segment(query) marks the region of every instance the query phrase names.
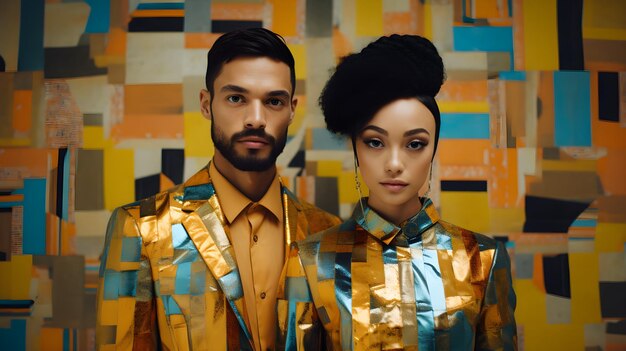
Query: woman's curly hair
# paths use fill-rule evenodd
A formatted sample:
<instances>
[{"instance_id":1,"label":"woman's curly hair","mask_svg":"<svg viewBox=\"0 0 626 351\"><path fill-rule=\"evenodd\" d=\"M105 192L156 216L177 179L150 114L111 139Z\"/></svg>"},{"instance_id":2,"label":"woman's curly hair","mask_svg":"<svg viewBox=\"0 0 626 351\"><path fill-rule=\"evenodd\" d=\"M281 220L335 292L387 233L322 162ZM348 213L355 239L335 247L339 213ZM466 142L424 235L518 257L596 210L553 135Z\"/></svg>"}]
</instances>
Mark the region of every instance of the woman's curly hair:
<instances>
[{"instance_id":1,"label":"woman's curly hair","mask_svg":"<svg viewBox=\"0 0 626 351\"><path fill-rule=\"evenodd\" d=\"M319 103L324 115L327 127L333 133L354 137L381 108L395 100L414 97L424 104L434 115L436 124L435 148L437 144L440 126L440 114L434 98L439 91L445 78L444 68L442 59L434 45L428 39L415 35L394 35L379 38L367 46L360 52L348 55L339 64L320 95Z\"/></svg>"}]
</instances>

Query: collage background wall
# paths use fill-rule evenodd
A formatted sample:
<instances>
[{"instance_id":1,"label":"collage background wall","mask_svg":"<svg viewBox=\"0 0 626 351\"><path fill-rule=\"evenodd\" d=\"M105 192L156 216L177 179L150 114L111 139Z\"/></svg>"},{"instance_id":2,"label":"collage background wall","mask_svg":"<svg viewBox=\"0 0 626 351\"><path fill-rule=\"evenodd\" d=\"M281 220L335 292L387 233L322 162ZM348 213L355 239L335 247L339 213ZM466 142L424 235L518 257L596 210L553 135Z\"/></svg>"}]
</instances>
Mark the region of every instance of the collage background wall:
<instances>
[{"instance_id":1,"label":"collage background wall","mask_svg":"<svg viewBox=\"0 0 626 351\"><path fill-rule=\"evenodd\" d=\"M100 0L4 0L0 2L0 54L5 64L0 73L0 344L8 350L94 350L95 298L99 260L108 216L113 208L178 184L204 166L211 157L210 124L200 113L198 94L203 87L207 51L220 33L239 28L264 26L284 36L296 59L298 108L279 167L285 183L301 197L346 218L357 200L350 144L327 133L316 101L337 59L388 33L420 34L434 41L445 61L447 80L437 98L442 112L442 128L431 195L445 220L505 241L513 262L519 341L521 350L626 350L626 16L626 1L614 0L193 0L182 1Z\"/></svg>"}]
</instances>

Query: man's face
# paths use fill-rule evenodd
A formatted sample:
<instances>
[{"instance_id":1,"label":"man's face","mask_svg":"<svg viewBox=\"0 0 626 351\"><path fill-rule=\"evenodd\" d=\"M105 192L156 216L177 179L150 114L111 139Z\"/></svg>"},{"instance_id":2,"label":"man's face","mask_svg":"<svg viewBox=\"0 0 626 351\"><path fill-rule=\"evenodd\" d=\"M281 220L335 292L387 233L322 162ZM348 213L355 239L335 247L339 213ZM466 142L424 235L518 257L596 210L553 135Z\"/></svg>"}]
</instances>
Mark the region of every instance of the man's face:
<instances>
[{"instance_id":1,"label":"man's face","mask_svg":"<svg viewBox=\"0 0 626 351\"><path fill-rule=\"evenodd\" d=\"M297 100L292 98L291 93L290 69L285 63L264 57L241 57L224 64L213 85L214 93L213 100L209 91L203 90L200 95L203 116L212 120L211 134L217 153L219 153L236 168L242 171L264 171L274 166L276 159L282 151L286 143L287 129L293 118Z\"/></svg>"}]
</instances>

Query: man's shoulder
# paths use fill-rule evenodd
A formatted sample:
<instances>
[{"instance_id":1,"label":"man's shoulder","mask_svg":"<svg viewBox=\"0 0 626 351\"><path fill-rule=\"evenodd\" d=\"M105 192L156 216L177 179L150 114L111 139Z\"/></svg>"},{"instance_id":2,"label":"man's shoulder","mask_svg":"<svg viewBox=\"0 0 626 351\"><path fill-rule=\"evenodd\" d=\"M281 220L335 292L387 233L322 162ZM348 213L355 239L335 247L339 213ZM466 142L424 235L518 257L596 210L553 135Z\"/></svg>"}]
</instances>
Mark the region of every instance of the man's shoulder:
<instances>
[{"instance_id":1,"label":"man's shoulder","mask_svg":"<svg viewBox=\"0 0 626 351\"><path fill-rule=\"evenodd\" d=\"M184 192L184 184L180 184L168 189L160 192L153 195L121 206L116 209L116 211L125 211L137 219L148 216L156 215L158 210L169 206L173 203L182 203L182 199Z\"/></svg>"}]
</instances>

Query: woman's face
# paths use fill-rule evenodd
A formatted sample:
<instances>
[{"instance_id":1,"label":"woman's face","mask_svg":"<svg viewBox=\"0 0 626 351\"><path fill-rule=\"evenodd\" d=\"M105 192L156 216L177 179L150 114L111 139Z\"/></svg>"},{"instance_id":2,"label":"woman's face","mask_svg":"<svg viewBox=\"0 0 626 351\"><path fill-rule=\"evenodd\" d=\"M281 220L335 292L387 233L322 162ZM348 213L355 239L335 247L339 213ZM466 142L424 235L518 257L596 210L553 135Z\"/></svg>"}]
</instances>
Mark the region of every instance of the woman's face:
<instances>
[{"instance_id":1,"label":"woman's face","mask_svg":"<svg viewBox=\"0 0 626 351\"><path fill-rule=\"evenodd\" d=\"M418 192L427 180L434 149L435 129L435 122L433 114L420 102L414 98L395 100L380 109L358 134L356 138L356 149L362 177L369 190L369 205L383 216L397 224L415 214L421 207Z\"/></svg>"}]
</instances>

